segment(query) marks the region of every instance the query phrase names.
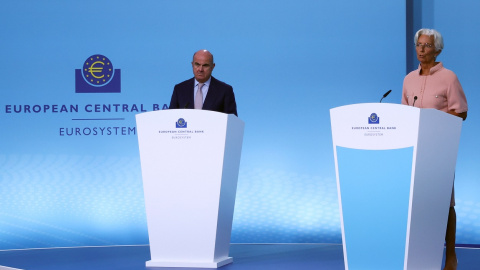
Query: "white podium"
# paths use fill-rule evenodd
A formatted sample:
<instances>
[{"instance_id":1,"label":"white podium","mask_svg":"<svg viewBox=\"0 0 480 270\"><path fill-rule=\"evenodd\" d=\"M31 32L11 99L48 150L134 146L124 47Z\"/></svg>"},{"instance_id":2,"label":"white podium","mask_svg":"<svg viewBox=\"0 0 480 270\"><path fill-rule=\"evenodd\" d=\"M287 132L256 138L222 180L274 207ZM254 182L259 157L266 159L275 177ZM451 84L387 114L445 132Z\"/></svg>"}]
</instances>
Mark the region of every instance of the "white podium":
<instances>
[{"instance_id":1,"label":"white podium","mask_svg":"<svg viewBox=\"0 0 480 270\"><path fill-rule=\"evenodd\" d=\"M440 270L442 261L445 234L455 169L462 119L434 109L422 109L396 104L387 104L374 103L343 106L330 110L338 193L340 209L345 269L350 270L366 269L371 270L399 269Z\"/></svg>"},{"instance_id":2,"label":"white podium","mask_svg":"<svg viewBox=\"0 0 480 270\"><path fill-rule=\"evenodd\" d=\"M2 266L0 264L0 270L22 270L20 269L10 267Z\"/></svg>"},{"instance_id":3,"label":"white podium","mask_svg":"<svg viewBox=\"0 0 480 270\"><path fill-rule=\"evenodd\" d=\"M244 122L235 116L211 111L199 110L176 109L142 113L136 115L137 127L150 246L151 260L146 262L146 267L181 267L216 268L232 262L229 252L232 223L244 128Z\"/></svg>"}]
</instances>

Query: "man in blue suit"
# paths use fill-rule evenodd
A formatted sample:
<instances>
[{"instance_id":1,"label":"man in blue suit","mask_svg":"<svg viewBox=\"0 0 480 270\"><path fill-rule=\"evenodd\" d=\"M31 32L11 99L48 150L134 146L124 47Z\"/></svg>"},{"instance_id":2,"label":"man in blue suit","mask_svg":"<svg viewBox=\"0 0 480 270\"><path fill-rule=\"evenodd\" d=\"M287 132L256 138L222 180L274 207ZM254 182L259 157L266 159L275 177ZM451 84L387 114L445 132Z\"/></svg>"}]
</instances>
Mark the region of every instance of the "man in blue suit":
<instances>
[{"instance_id":1,"label":"man in blue suit","mask_svg":"<svg viewBox=\"0 0 480 270\"><path fill-rule=\"evenodd\" d=\"M169 108L172 109L184 108L191 109L200 109L221 112L238 116L237 111L235 98L232 86L229 85L212 77L211 74L215 66L213 59L213 55L207 50L200 50L195 53L193 57L192 65L194 76L195 77L175 85Z\"/></svg>"}]
</instances>

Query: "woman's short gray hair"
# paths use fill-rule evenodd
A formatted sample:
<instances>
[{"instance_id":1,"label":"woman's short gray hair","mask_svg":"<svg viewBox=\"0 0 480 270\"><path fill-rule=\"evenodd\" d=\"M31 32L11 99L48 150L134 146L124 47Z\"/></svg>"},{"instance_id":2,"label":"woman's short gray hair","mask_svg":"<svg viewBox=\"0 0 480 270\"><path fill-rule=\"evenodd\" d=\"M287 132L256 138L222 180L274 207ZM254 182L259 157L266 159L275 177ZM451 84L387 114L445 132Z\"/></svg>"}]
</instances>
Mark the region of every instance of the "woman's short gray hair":
<instances>
[{"instance_id":1,"label":"woman's short gray hair","mask_svg":"<svg viewBox=\"0 0 480 270\"><path fill-rule=\"evenodd\" d=\"M417 31L414 38L415 44L417 44L418 38L422 35L433 36L434 38L434 44L437 52L443 50L444 45L442 36L437 30L433 29L425 29L425 28Z\"/></svg>"}]
</instances>

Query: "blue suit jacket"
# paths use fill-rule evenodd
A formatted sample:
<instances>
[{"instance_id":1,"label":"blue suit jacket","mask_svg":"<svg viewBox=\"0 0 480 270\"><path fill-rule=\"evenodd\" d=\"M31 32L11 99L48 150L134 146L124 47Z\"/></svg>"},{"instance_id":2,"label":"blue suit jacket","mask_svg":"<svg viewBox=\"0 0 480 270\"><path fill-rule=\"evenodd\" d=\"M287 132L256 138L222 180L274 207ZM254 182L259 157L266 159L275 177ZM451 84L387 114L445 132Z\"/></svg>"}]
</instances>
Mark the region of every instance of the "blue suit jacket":
<instances>
[{"instance_id":1,"label":"blue suit jacket","mask_svg":"<svg viewBox=\"0 0 480 270\"><path fill-rule=\"evenodd\" d=\"M235 98L232 86L216 79L212 76L209 88L202 109L226 113L229 114L234 114L238 117ZM194 109L194 86L195 80L192 78L176 85L175 85L170 104L169 109Z\"/></svg>"}]
</instances>

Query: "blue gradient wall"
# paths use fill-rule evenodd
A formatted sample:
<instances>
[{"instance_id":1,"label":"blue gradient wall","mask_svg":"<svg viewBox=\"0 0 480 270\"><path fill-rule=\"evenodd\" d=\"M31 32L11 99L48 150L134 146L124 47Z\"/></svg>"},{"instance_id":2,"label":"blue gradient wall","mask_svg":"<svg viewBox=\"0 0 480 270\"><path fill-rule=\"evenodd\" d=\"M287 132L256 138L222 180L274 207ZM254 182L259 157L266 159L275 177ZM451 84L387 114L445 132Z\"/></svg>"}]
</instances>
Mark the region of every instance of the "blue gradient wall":
<instances>
[{"instance_id":1,"label":"blue gradient wall","mask_svg":"<svg viewBox=\"0 0 480 270\"><path fill-rule=\"evenodd\" d=\"M478 15L480 8L480 2L471 0L464 0L453 3L445 0L440 1L427 1L425 9L431 13L433 27L439 30L443 34L445 45L443 51L438 59L444 62L445 67L455 71L467 95L469 106L468 116L463 126L457 163L455 189L456 187L457 235L457 242L469 244L480 244L480 201L478 197L480 190L480 166L480 158L478 154L480 143L478 139L480 111L478 105L480 101L480 95L477 90L480 83L480 79L474 63L480 61L480 36L473 34L480 30L480 19Z\"/></svg>"},{"instance_id":2,"label":"blue gradient wall","mask_svg":"<svg viewBox=\"0 0 480 270\"><path fill-rule=\"evenodd\" d=\"M406 68L405 1L239 1L137 1L87 1L77 2L52 1L32 2L3 0L0 15L0 55L2 62L0 69L0 249L66 246L148 244L137 139L135 134L121 131L135 126L133 105L149 110L168 104L174 84L192 77L190 62L194 51L205 47L214 53L216 66L212 75L233 85L236 94L239 116L246 122L246 126L232 236L232 242L280 242L295 243L318 242L341 243L341 238L328 110L339 105L378 101L386 90L394 90L384 102L400 103L402 83ZM462 141L457 178L457 199L460 212L470 216L466 225L459 216L459 239L463 243L480 243L479 236L472 230L479 219L463 210L462 200L478 206L478 199L468 197L478 171L471 163L475 156L468 146L476 143L473 138L477 113L472 105ZM75 69L80 69L88 56L102 53L111 60L115 69L121 69L121 93L103 94L75 94ZM14 112L9 105L78 105L79 112ZM471 104L479 97L471 90L477 79L468 76L472 72L449 60L447 65L457 72ZM445 37L447 41L456 38L465 41L446 46L444 57L456 58L454 53L463 50L467 36L448 28ZM120 129L116 135L66 135L61 129L94 128ZM127 104L127 111L91 112L84 109L93 104Z\"/></svg>"}]
</instances>

